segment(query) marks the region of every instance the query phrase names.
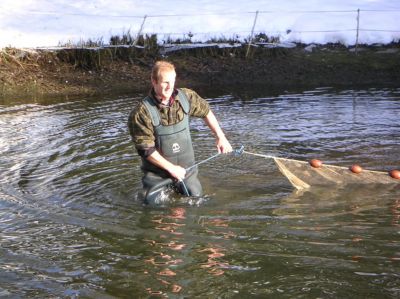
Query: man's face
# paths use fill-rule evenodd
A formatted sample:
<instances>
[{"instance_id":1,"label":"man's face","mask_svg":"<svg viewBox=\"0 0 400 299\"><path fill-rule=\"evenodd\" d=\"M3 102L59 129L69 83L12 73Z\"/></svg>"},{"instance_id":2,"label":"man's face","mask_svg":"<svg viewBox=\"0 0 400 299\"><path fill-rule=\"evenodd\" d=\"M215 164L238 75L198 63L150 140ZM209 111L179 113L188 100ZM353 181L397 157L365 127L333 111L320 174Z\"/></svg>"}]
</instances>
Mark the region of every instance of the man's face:
<instances>
[{"instance_id":1,"label":"man's face","mask_svg":"<svg viewBox=\"0 0 400 299\"><path fill-rule=\"evenodd\" d=\"M153 80L152 79L152 84L156 95L164 101L169 100L173 92L175 83L176 75L175 71L173 70L161 70L160 74L157 81Z\"/></svg>"}]
</instances>

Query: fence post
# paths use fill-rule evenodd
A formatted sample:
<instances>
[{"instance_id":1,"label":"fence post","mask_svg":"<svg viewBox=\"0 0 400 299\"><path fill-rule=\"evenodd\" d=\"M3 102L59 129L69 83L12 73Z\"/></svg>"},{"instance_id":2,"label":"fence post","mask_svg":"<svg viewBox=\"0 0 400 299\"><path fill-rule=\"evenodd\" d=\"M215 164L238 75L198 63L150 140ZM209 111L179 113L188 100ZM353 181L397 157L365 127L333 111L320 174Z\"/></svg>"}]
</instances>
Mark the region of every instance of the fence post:
<instances>
[{"instance_id":1,"label":"fence post","mask_svg":"<svg viewBox=\"0 0 400 299\"><path fill-rule=\"evenodd\" d=\"M139 30L136 38L133 45L136 46L138 42L140 36L142 32L144 25L145 22L147 18L147 15L145 15L142 22L141 26Z\"/></svg>"},{"instance_id":2,"label":"fence post","mask_svg":"<svg viewBox=\"0 0 400 299\"><path fill-rule=\"evenodd\" d=\"M257 9L255 16L251 32L251 34L247 49L246 54L245 58L246 57L247 58L249 53L251 44L253 39L254 31L258 15L259 11Z\"/></svg>"},{"instance_id":3,"label":"fence post","mask_svg":"<svg viewBox=\"0 0 400 299\"><path fill-rule=\"evenodd\" d=\"M358 54L358 47L359 33L359 29L360 13L360 9L358 9L357 12L357 23L356 38L355 49L355 53Z\"/></svg>"}]
</instances>

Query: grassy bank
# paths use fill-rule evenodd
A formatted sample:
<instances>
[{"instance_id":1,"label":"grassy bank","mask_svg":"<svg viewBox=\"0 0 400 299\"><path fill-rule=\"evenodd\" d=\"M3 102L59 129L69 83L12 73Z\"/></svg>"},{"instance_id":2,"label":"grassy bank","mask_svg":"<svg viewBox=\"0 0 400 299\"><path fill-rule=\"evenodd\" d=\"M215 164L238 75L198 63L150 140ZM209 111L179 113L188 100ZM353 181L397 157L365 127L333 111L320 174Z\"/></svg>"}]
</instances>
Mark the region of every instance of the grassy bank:
<instances>
[{"instance_id":1,"label":"grassy bank","mask_svg":"<svg viewBox=\"0 0 400 299\"><path fill-rule=\"evenodd\" d=\"M149 76L151 67L155 60L163 58L171 61L177 65L179 84L193 87L202 86L241 84L264 84L274 86L292 86L296 85L313 86L324 86L379 85L398 86L400 79L400 44L369 46L359 46L357 50L335 44L322 46L298 44L291 48L280 47L265 43L251 46L236 44L225 47L216 44L192 47L186 45L172 51L170 47L147 43L142 46L130 46L114 45L105 47L73 48L62 47L51 49L24 49L6 48L0 51L0 96L70 94L96 94L120 91L131 92L137 90L143 90L149 88Z\"/></svg>"}]
</instances>

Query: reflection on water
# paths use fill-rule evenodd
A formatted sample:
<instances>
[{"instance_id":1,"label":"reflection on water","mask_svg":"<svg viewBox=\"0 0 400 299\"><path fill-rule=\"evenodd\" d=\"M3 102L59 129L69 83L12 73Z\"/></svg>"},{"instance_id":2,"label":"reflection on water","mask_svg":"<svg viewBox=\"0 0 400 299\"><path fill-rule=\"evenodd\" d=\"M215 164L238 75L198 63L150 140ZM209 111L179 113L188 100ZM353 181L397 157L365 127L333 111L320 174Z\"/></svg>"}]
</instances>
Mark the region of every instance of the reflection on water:
<instances>
[{"instance_id":1,"label":"reflection on water","mask_svg":"<svg viewBox=\"0 0 400 299\"><path fill-rule=\"evenodd\" d=\"M391 223L394 226L400 227L400 198L395 200L394 200L390 208L391 212L393 216ZM400 257L399 258L400 260Z\"/></svg>"},{"instance_id":2,"label":"reflection on water","mask_svg":"<svg viewBox=\"0 0 400 299\"><path fill-rule=\"evenodd\" d=\"M200 177L207 196L201 199L173 197L174 201L159 207L145 207L136 199L140 184L140 161L130 142L126 125L127 114L142 94L131 97L57 99L41 102L1 102L0 107L0 266L0 297L11 298L85 297L90 298L184 298L219 298L260 297L282 298L398 298L400 294L400 190L398 186L352 186L295 191L279 172L272 160L253 156L220 156L200 166ZM235 148L243 144L247 151L302 160L318 158L327 163L345 166L357 163L367 169L386 170L400 167L400 126L398 120L400 113L400 89L336 90L330 87L300 92L249 90L224 94L214 91L210 102ZM192 119L192 129L196 155L199 161L215 154L214 139L201 121Z\"/></svg>"},{"instance_id":3,"label":"reflection on water","mask_svg":"<svg viewBox=\"0 0 400 299\"><path fill-rule=\"evenodd\" d=\"M178 293L182 290L182 286L176 283L175 280L176 272L180 265L184 263L184 254L183 252L188 245L184 243L182 236L184 233L182 227L185 226L185 219L186 209L182 207L174 207L170 209L170 214L164 215L157 215L151 220L155 225L154 229L162 231L158 237L161 241L153 240L146 240L150 248L152 248L152 255L144 261L156 268L152 272L156 279L160 282L159 286L165 291L155 290L150 287L145 289L152 295L159 294L167 295L168 291L174 293ZM150 270L146 270L145 274L149 275ZM168 280L171 276L171 281Z\"/></svg>"}]
</instances>

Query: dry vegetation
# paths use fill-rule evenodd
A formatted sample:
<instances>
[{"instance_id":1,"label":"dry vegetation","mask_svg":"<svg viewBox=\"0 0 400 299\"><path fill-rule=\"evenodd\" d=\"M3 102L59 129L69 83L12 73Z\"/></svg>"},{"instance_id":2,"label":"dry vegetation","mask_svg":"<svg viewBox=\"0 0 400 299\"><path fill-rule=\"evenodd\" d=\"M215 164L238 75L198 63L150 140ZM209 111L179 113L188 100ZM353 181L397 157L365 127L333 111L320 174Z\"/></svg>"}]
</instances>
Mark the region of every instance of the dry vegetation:
<instances>
[{"instance_id":1,"label":"dry vegetation","mask_svg":"<svg viewBox=\"0 0 400 299\"><path fill-rule=\"evenodd\" d=\"M400 81L400 47L398 43L387 45L360 47L357 55L354 50L337 44L317 46L309 50L306 46L300 44L293 48L267 48L263 46L253 47L246 58L247 45L227 48L209 47L186 49L165 54L162 47L158 45L154 36L142 38L138 45L134 45L126 37L114 38L108 47L94 43L77 47L62 47L55 49L25 49L5 48L0 51L0 96L5 97L18 94L66 94L99 93L148 89L150 68L156 59L168 59L177 64L179 83L191 86L212 85L247 84L327 86L338 85L360 84L371 85L397 85ZM131 45L119 45L128 41Z\"/></svg>"}]
</instances>

